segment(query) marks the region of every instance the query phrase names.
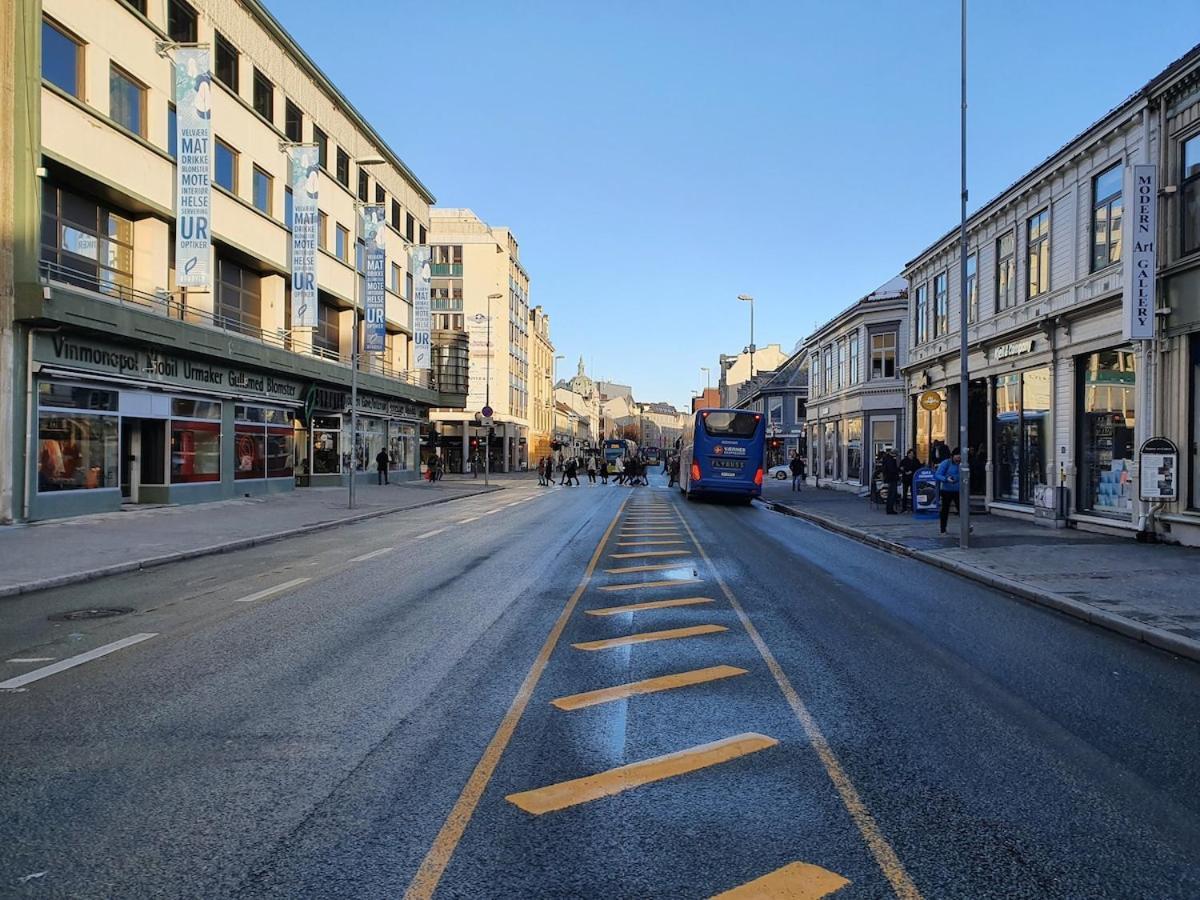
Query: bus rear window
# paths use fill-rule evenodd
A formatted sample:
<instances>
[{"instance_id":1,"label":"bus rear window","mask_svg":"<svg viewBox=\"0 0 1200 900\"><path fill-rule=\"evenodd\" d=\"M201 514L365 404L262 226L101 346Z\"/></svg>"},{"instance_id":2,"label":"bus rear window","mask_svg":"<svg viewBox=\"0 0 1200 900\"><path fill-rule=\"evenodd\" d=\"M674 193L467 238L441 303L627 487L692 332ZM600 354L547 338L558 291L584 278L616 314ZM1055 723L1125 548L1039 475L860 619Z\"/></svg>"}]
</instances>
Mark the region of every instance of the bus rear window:
<instances>
[{"instance_id":1,"label":"bus rear window","mask_svg":"<svg viewBox=\"0 0 1200 900\"><path fill-rule=\"evenodd\" d=\"M713 437L726 437L749 438L754 436L758 426L759 418L756 414L748 412L732 412L714 411L702 416L706 434Z\"/></svg>"}]
</instances>

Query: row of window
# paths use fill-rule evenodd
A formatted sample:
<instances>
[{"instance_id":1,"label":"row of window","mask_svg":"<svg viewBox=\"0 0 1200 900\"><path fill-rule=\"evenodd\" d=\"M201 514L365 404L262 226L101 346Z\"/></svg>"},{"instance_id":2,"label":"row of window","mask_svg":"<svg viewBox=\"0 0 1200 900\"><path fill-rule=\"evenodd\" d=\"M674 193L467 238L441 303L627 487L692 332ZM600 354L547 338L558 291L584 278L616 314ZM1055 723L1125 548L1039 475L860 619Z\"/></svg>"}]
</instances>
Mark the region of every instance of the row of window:
<instances>
[{"instance_id":1,"label":"row of window","mask_svg":"<svg viewBox=\"0 0 1200 900\"><path fill-rule=\"evenodd\" d=\"M856 330L846 337L835 341L820 350L814 352L810 362L810 395L814 397L830 393L860 383L862 375L861 352L861 333ZM868 376L870 380L895 378L897 370L897 331L888 331L869 334L870 354Z\"/></svg>"},{"instance_id":2,"label":"row of window","mask_svg":"<svg viewBox=\"0 0 1200 900\"><path fill-rule=\"evenodd\" d=\"M42 33L42 77L73 96L83 99L84 69L84 42L57 23L43 18ZM110 63L109 92L109 117L126 130L145 138L147 117L147 87L115 63ZM217 136L214 142L214 182L232 193L238 193L238 152L229 142ZM215 77L238 95L240 53L220 32L215 33ZM168 7L169 33L181 42L194 42L197 31L196 14L184 0L171 0ZM411 243L425 244L428 231L392 197L389 218L391 226ZM264 119L275 124L275 86L262 72L255 68L253 82L253 107ZM273 215L273 176L256 164L253 168L251 196L253 205L267 215ZM284 133L290 141L303 141L303 113L291 100L284 98ZM350 157L343 149L337 148L335 178L349 190ZM177 156L176 111L173 103L168 103L167 149L172 158ZM319 151L320 163L328 172L329 139L314 122L312 135ZM357 197L367 203L370 196L370 178L365 169L358 169ZM291 228L291 190L285 187L284 223ZM374 202L387 205L387 195L383 185L375 183ZM192 35L187 41L174 35Z\"/></svg>"},{"instance_id":3,"label":"row of window","mask_svg":"<svg viewBox=\"0 0 1200 900\"><path fill-rule=\"evenodd\" d=\"M1122 256L1123 164L1117 163L1093 177L1091 187L1092 197L1090 271L1097 272L1120 261ZM1200 251L1200 134L1181 142L1181 255ZM1047 206L1027 218L1024 229L1026 269L1024 299L1028 301L1044 294L1051 289L1050 261L1050 210ZM914 341L921 343L949 334L948 270L932 277L932 308L929 281L914 288ZM995 240L994 312L999 313L1017 305L1016 264L1016 231L1010 230ZM980 301L977 276L978 254L973 252L967 259L968 316L971 323L980 320Z\"/></svg>"}]
</instances>

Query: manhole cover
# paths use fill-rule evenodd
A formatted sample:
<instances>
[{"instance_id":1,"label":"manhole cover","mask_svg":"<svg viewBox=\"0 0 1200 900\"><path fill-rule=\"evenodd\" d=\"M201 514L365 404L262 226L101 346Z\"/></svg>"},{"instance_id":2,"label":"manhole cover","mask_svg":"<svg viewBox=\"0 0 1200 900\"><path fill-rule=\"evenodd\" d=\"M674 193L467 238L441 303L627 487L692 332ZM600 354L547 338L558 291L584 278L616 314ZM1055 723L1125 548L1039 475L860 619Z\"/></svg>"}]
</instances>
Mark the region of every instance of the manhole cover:
<instances>
[{"instance_id":1,"label":"manhole cover","mask_svg":"<svg viewBox=\"0 0 1200 900\"><path fill-rule=\"evenodd\" d=\"M99 619L124 615L133 612L133 608L121 607L96 607L71 611L54 615L47 617L51 621L72 621L92 619Z\"/></svg>"}]
</instances>

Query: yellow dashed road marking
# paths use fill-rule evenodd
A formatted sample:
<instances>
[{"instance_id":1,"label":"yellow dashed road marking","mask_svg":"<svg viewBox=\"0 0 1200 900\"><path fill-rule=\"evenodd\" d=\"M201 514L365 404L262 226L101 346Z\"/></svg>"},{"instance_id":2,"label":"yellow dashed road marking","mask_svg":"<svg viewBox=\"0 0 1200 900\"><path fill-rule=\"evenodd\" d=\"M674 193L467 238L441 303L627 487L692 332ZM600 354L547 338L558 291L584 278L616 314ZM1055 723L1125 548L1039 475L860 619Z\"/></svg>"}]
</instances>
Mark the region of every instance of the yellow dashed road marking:
<instances>
[{"instance_id":1,"label":"yellow dashed road marking","mask_svg":"<svg viewBox=\"0 0 1200 900\"><path fill-rule=\"evenodd\" d=\"M833 894L851 883L841 876L815 865L801 862L794 862L738 887L715 896L710 900L820 900Z\"/></svg>"},{"instance_id":2,"label":"yellow dashed road marking","mask_svg":"<svg viewBox=\"0 0 1200 900\"><path fill-rule=\"evenodd\" d=\"M679 563L669 562L671 563L654 564L612 568L605 569L604 571L609 574L620 574L625 573L629 574L668 570L679 568Z\"/></svg>"},{"instance_id":3,"label":"yellow dashed road marking","mask_svg":"<svg viewBox=\"0 0 1200 900\"><path fill-rule=\"evenodd\" d=\"M507 796L508 801L535 816L595 800L658 781L692 772L775 746L779 741L761 734L745 733L725 739L623 766L593 775Z\"/></svg>"},{"instance_id":4,"label":"yellow dashed road marking","mask_svg":"<svg viewBox=\"0 0 1200 900\"><path fill-rule=\"evenodd\" d=\"M610 558L617 559L624 559L654 557L677 556L686 556L691 555L691 551L685 550L664 550L660 551L650 551L628 552L616 553L610 554Z\"/></svg>"},{"instance_id":5,"label":"yellow dashed road marking","mask_svg":"<svg viewBox=\"0 0 1200 900\"><path fill-rule=\"evenodd\" d=\"M649 588L672 587L672 586L695 583L700 583L702 579L691 577L686 578L622 584L606 585L598 589L605 592L616 592Z\"/></svg>"},{"instance_id":6,"label":"yellow dashed road marking","mask_svg":"<svg viewBox=\"0 0 1200 900\"><path fill-rule=\"evenodd\" d=\"M558 698L550 702L560 710L569 711L640 695L700 684L744 674L747 670L725 665L710 667L643 680Z\"/></svg>"},{"instance_id":7,"label":"yellow dashed road marking","mask_svg":"<svg viewBox=\"0 0 1200 900\"><path fill-rule=\"evenodd\" d=\"M577 643L572 645L576 649L591 651L615 648L635 644L713 634L727 631L727 627L711 624L649 632L644 632L616 638Z\"/></svg>"},{"instance_id":8,"label":"yellow dashed road marking","mask_svg":"<svg viewBox=\"0 0 1200 900\"><path fill-rule=\"evenodd\" d=\"M712 598L700 597L688 597L628 604L614 607L599 608L587 610L587 614L594 616L605 616L649 610L691 605L696 605L715 602Z\"/></svg>"}]
</instances>

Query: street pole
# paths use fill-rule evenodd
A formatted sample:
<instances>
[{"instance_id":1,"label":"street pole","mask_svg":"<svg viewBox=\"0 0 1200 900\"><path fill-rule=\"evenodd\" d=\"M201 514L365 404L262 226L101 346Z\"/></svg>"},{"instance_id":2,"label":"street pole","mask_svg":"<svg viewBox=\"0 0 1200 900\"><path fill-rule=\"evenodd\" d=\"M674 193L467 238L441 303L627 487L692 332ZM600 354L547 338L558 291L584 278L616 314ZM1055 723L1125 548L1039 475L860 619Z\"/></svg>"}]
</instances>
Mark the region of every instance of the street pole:
<instances>
[{"instance_id":1,"label":"street pole","mask_svg":"<svg viewBox=\"0 0 1200 900\"><path fill-rule=\"evenodd\" d=\"M754 376L754 355L755 351L754 336L754 298L749 295L741 294L736 298L740 301L750 303L750 343L748 348L750 357L749 361L750 365L750 371L749 380L752 380Z\"/></svg>"},{"instance_id":2,"label":"street pole","mask_svg":"<svg viewBox=\"0 0 1200 900\"><path fill-rule=\"evenodd\" d=\"M491 354L490 323L490 294L488 300L488 311L486 317L486 337L487 344L485 370L486 374L485 389L485 407L490 410L490 364ZM485 486L490 486L490 458L493 427L490 423L486 425L485 438Z\"/></svg>"},{"instance_id":3,"label":"street pole","mask_svg":"<svg viewBox=\"0 0 1200 900\"><path fill-rule=\"evenodd\" d=\"M357 404L359 337L359 290L358 255L359 239L361 232L361 207L356 202L354 211L355 219L355 227L354 248L355 264L353 300L354 307L353 318L351 363L352 367L351 380L351 445L349 482L348 489L348 508L355 509L355 479L357 464Z\"/></svg>"},{"instance_id":4,"label":"street pole","mask_svg":"<svg viewBox=\"0 0 1200 900\"><path fill-rule=\"evenodd\" d=\"M959 447L961 455L959 490L960 548L968 549L970 541L970 462L968 438L969 389L968 342L969 305L967 274L968 245L967 240L967 204L968 200L966 156L967 98L967 0L961 0L961 66L960 152L961 170L960 270L960 338L959 419Z\"/></svg>"}]
</instances>

